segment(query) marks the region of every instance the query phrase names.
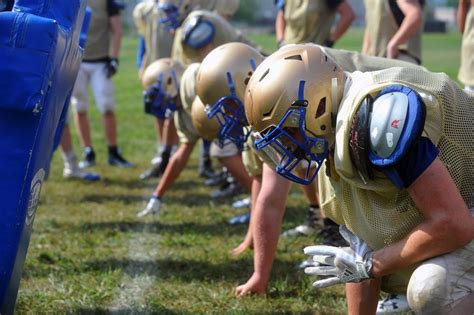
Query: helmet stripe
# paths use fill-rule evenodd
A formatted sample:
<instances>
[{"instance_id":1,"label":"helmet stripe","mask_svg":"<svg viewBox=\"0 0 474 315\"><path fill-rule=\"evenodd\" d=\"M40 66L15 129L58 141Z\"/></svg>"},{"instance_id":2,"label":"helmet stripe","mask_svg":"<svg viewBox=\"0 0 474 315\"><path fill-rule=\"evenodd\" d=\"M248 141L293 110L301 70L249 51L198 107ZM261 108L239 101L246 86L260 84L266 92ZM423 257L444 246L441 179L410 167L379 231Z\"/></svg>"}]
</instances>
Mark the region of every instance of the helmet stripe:
<instances>
[{"instance_id":1,"label":"helmet stripe","mask_svg":"<svg viewBox=\"0 0 474 315\"><path fill-rule=\"evenodd\" d=\"M304 92L305 82L304 80L300 80L299 84L298 95L298 99L299 101L303 101L305 99L304 96Z\"/></svg>"}]
</instances>

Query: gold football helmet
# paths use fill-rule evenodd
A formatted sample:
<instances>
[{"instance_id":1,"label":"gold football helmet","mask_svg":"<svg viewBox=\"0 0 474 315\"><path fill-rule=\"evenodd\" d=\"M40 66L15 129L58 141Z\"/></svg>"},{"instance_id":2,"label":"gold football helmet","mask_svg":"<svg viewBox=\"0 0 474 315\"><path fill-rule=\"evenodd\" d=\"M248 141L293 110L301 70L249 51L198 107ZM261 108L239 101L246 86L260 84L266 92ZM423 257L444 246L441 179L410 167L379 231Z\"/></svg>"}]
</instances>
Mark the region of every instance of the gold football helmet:
<instances>
[{"instance_id":1,"label":"gold football helmet","mask_svg":"<svg viewBox=\"0 0 474 315\"><path fill-rule=\"evenodd\" d=\"M180 63L169 58L162 58L152 63L146 68L142 77L142 85L144 89L144 94L145 112L152 114L163 119L168 109L172 111L176 109L176 103L179 96L179 90L180 82L184 69Z\"/></svg>"},{"instance_id":2,"label":"gold football helmet","mask_svg":"<svg viewBox=\"0 0 474 315\"><path fill-rule=\"evenodd\" d=\"M193 125L200 136L206 140L211 141L218 138L219 128L219 124L215 118L209 118L205 111L205 107L203 103L197 95L192 104L192 108L191 112Z\"/></svg>"},{"instance_id":3,"label":"gold football helmet","mask_svg":"<svg viewBox=\"0 0 474 315\"><path fill-rule=\"evenodd\" d=\"M243 43L234 42L225 44L218 47L211 51L202 62L197 78L197 93L206 106L206 110L209 117L215 117L221 126L219 132L219 139L223 140L227 139L232 141L238 146L242 148L249 134L249 129L244 127L248 125L244 113L243 101L246 87L253 73L258 65L262 62L264 58L255 48Z\"/></svg>"},{"instance_id":4,"label":"gold football helmet","mask_svg":"<svg viewBox=\"0 0 474 315\"><path fill-rule=\"evenodd\" d=\"M321 50L318 46L311 44L302 45L287 45L270 56L259 66L249 81L247 92L245 96L245 113L249 122L255 133L257 149L265 150L267 155L271 157L277 165L277 172L291 180L304 184L308 184L314 179L321 164L328 154L329 148L332 143L336 112L343 95L345 74L341 67ZM296 171L302 165L306 170L305 174L301 175Z\"/></svg>"}]
</instances>

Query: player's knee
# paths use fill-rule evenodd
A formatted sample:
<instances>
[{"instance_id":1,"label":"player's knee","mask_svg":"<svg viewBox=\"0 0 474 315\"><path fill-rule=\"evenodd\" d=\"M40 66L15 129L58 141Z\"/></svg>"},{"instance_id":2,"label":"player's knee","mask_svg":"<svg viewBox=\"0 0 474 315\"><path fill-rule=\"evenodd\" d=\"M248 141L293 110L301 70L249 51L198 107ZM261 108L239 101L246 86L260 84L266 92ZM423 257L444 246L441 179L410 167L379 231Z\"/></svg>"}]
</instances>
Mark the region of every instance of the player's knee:
<instances>
[{"instance_id":1,"label":"player's knee","mask_svg":"<svg viewBox=\"0 0 474 315\"><path fill-rule=\"evenodd\" d=\"M88 108L88 103L74 98L72 98L71 101L72 108L75 113L83 113L87 112Z\"/></svg>"},{"instance_id":2,"label":"player's knee","mask_svg":"<svg viewBox=\"0 0 474 315\"><path fill-rule=\"evenodd\" d=\"M418 314L431 314L434 312L444 309L449 302L448 295L449 286L447 284L447 270L443 265L434 263L424 263L413 272L408 286L407 297L410 307Z\"/></svg>"}]
</instances>

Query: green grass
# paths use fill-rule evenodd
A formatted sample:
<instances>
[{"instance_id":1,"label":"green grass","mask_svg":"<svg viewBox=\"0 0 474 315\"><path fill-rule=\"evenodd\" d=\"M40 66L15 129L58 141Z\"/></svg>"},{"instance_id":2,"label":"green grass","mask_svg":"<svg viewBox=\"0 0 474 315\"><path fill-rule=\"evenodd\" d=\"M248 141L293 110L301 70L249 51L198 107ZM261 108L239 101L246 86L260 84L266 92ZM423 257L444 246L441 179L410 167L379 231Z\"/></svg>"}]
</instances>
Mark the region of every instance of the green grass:
<instances>
[{"instance_id":1,"label":"green grass","mask_svg":"<svg viewBox=\"0 0 474 315\"><path fill-rule=\"evenodd\" d=\"M245 230L243 226L231 227L224 222L239 212L230 208L230 202L214 202L207 198L212 189L204 186L197 174L197 149L188 166L166 197L162 217L140 220L134 216L145 204L157 181L139 182L138 176L146 167L155 150L155 138L152 118L143 114L141 90L134 65L135 39L127 37L124 41L119 75L115 78L118 107L119 141L126 157L138 165L132 170L117 169L106 166L106 149L99 117L95 108L91 112L93 140L98 156L98 165L94 168L104 176L100 182L89 184L62 179L62 161L59 154L55 154L49 179L44 187L21 283L16 310L19 314L98 313L247 314L302 313L337 314L346 312L344 293L341 286L319 291L311 289L311 279L294 268L303 257L302 248L315 242L312 238L287 239L280 242L267 297L234 298L233 291L237 284L245 282L252 271L252 257L250 252L236 259L228 252L242 240ZM459 35L426 34L424 38L424 65L434 71L444 71L455 79L459 63L458 53L461 39ZM299 189L293 189L290 199L283 229L289 228L302 221L306 204ZM355 29L335 47L360 50L362 33ZM251 37L270 52L274 46L274 39L267 34ZM76 150L79 154L79 146L75 135Z\"/></svg>"}]
</instances>

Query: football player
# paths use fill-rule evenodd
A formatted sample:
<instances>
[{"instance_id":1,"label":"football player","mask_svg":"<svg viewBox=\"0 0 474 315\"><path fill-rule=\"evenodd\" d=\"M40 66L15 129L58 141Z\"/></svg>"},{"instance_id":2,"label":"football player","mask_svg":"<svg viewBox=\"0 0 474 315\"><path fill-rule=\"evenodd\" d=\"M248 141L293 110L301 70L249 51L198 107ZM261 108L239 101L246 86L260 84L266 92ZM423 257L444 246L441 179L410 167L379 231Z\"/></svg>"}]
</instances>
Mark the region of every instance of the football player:
<instances>
[{"instance_id":1,"label":"football player","mask_svg":"<svg viewBox=\"0 0 474 315\"><path fill-rule=\"evenodd\" d=\"M172 58L179 61L184 65L188 65L194 62L201 62L206 55L213 49L225 43L232 42L242 42L251 44L252 46L256 46L245 38L240 31L236 30L224 17L217 13L206 10L193 10L199 7L190 0L159 0L159 7L168 17L161 21L168 27L170 31L175 33L175 38L172 50ZM216 7L222 12L226 11Z\"/></svg>"},{"instance_id":2,"label":"football player","mask_svg":"<svg viewBox=\"0 0 474 315\"><path fill-rule=\"evenodd\" d=\"M165 17L163 12L158 9L158 0L145 0L137 4L133 11L134 22L139 35L139 42L137 56L137 64L140 81L142 80L144 70L153 62L162 58L169 58L171 55L171 50L174 37L159 21ZM178 138L172 115L165 117L166 110L157 110L152 112L147 112L155 117L155 128L157 132L157 139L159 143L157 152L151 161L151 166L138 177L143 180L161 176L169 160L170 155L175 151L178 143Z\"/></svg>"},{"instance_id":3,"label":"football player","mask_svg":"<svg viewBox=\"0 0 474 315\"><path fill-rule=\"evenodd\" d=\"M193 124L192 117L193 108L199 107L201 103L196 96L196 79L200 64L194 63L187 67L181 78L176 75L176 85L173 84L173 91L179 91L179 93L173 93L173 97L169 98L176 106L174 117L178 133L180 140L180 144L177 151L171 158L165 170L161 179L147 205L137 216L141 217L152 214L158 215L162 204L162 200L166 192L178 177L186 165L189 158L196 143L201 138ZM224 148L215 155L232 173L232 163L241 156L232 148ZM239 177L237 174L233 174L242 186L250 191L251 182L248 176ZM217 120L213 119L207 119L205 125L208 130L217 132L218 128ZM170 68L175 70L179 67L181 67L179 63L170 59L166 59ZM160 77L160 73L152 73L151 78ZM148 68L145 72L144 77L148 77ZM163 87L156 86L156 89L162 89ZM150 95L161 95L158 93L154 93ZM153 97L151 97L149 102L153 101ZM170 82L168 78L165 83Z\"/></svg>"},{"instance_id":4,"label":"football player","mask_svg":"<svg viewBox=\"0 0 474 315\"><path fill-rule=\"evenodd\" d=\"M410 307L417 313L463 314L472 309L474 300L474 218L474 171L472 126L474 97L462 91L444 74L430 73L418 68L394 68L371 72L346 72L318 46L307 44L281 49L267 58L257 69L250 80L245 98L245 113L256 138L255 145L260 153L272 159L279 174L295 182L310 184L318 174L321 206L326 215L341 225L341 233L351 246L343 249L324 245L307 247L304 251L323 266L307 267L306 273L330 277L313 283L317 289L345 282L349 314L369 314L375 311L380 290L391 292L407 292ZM296 171L297 167L305 167L304 175Z\"/></svg>"}]
</instances>

